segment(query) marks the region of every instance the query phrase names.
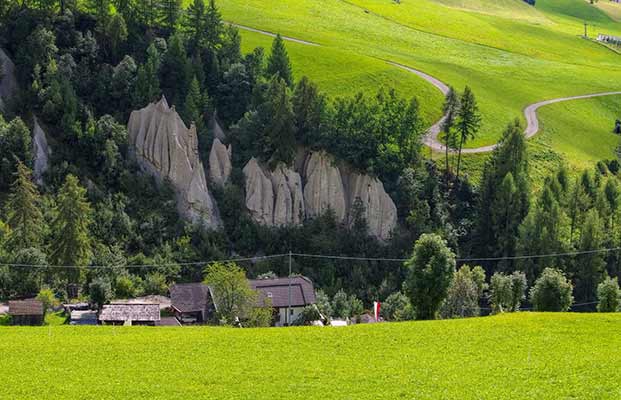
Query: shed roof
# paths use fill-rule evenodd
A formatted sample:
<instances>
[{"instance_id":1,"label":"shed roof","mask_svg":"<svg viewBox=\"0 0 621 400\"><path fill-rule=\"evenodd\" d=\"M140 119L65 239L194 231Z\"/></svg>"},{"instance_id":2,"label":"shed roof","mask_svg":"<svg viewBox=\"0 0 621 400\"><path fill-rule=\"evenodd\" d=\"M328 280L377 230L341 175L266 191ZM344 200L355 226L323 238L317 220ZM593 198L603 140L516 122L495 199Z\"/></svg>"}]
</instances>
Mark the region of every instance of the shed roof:
<instances>
[{"instance_id":1,"label":"shed roof","mask_svg":"<svg viewBox=\"0 0 621 400\"><path fill-rule=\"evenodd\" d=\"M182 313L199 312L204 311L208 304L211 294L210 288L206 285L202 283L188 283L184 284L176 284L170 287L170 294L171 304L173 308Z\"/></svg>"},{"instance_id":2,"label":"shed roof","mask_svg":"<svg viewBox=\"0 0 621 400\"><path fill-rule=\"evenodd\" d=\"M99 315L99 321L160 321L160 310L158 304L111 304L109 305L104 305Z\"/></svg>"},{"instance_id":3,"label":"shed roof","mask_svg":"<svg viewBox=\"0 0 621 400\"><path fill-rule=\"evenodd\" d=\"M35 315L39 316L44 314L43 302L33 299L31 300L13 301L9 301L9 315L18 316Z\"/></svg>"},{"instance_id":4,"label":"shed roof","mask_svg":"<svg viewBox=\"0 0 621 400\"><path fill-rule=\"evenodd\" d=\"M291 307L297 307L315 304L316 300L313 282L309 278L302 276L295 276L290 278L282 278L251 280L250 285L253 290L259 291L260 295L260 304L265 298L270 298L272 306L278 308L289 307L289 284L291 280Z\"/></svg>"}]
</instances>

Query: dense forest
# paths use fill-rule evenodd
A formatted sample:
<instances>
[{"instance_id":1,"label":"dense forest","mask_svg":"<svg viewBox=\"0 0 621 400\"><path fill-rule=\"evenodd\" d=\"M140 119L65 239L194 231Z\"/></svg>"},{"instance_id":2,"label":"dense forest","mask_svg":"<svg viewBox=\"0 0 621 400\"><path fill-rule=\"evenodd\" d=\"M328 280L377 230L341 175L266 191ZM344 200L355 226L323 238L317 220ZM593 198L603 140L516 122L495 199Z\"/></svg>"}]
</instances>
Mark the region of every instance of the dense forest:
<instances>
[{"instance_id":1,"label":"dense forest","mask_svg":"<svg viewBox=\"0 0 621 400\"><path fill-rule=\"evenodd\" d=\"M500 143L486 163L480 185L474 186L460 170L461 152L436 162L425 158L421 140L430 121L422 120L416 95L380 88L377 93L330 99L308 78L293 76L284 40L277 35L270 50L259 48L242 55L239 30L223 21L214 1L193 0L186 10L175 0L0 0L0 47L14 60L19 89L0 117L0 299L29 297L48 287L62 299L87 292L94 283L108 285L117 297L165 293L170 283L202 281L204 266L194 262L256 256L256 261L240 263L251 277L270 272L286 276L289 267L284 259L260 260L263 255L294 253L334 255L373 260L294 258L292 270L310 277L327 295L358 297L367 307L373 300L390 298L393 307L405 287L408 265L386 259L408 259L418 238L430 232L444 239L460 264L480 265L482 269L460 268L465 277L484 271L482 277L523 272L526 286L531 286L547 267L559 269L573 281L575 301L588 302L596 299L597 286L608 276L620 276L620 252L589 252L598 249L621 247L621 192L618 161L601 161L596 167L576 175L562 168L550 175L536 192L530 183L528 151L519 121L509 121ZM253 155L269 167L292 164L299 147L327 151L356 171L378 177L395 203L399 222L388 241L373 237L360 209L349 224L339 223L330 211L299 226L265 227L254 222L245 208L242 168ZM196 124L201 159L208 159L216 123L222 125L234 150L232 180L223 187L211 187L220 208L223 228L214 230L184 221L176 211L173 189L142 173L129 151L127 125L130 113L160 99L163 94L188 125ZM475 95L468 87L461 93L450 91L444 109L448 116L442 128L447 143L458 150L477 132L480 121ZM31 136L36 121L45 129L51 151L48 170L38 180L33 177L35 158Z\"/></svg>"}]
</instances>

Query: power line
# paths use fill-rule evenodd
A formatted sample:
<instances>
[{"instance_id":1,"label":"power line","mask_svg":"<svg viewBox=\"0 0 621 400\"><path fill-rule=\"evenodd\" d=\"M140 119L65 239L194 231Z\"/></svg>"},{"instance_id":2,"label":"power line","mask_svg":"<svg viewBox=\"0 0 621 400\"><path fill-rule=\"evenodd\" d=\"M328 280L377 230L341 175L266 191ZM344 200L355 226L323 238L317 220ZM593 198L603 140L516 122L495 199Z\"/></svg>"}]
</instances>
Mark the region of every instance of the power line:
<instances>
[{"instance_id":1,"label":"power line","mask_svg":"<svg viewBox=\"0 0 621 400\"><path fill-rule=\"evenodd\" d=\"M8 263L0 263L0 266L14 267L33 268L76 269L88 268L97 269L126 268L130 269L137 268L156 268L180 266L199 266L206 265L217 262L256 262L271 259L290 257L325 259L351 261L399 262L400 263L408 261L410 258L392 258L370 257L345 256L299 253L284 253L278 254L261 256L212 260L208 260L189 262L135 265L54 265L32 264ZM621 251L621 247L609 248L559 253L555 253L532 255L524 255L500 257L485 257L457 258L456 262L493 261L534 259L558 257L577 256L581 255Z\"/></svg>"},{"instance_id":2,"label":"power line","mask_svg":"<svg viewBox=\"0 0 621 400\"><path fill-rule=\"evenodd\" d=\"M206 265L219 262L223 263L228 262L260 261L288 256L288 254L276 254L274 255L260 256L240 258L233 258L217 260L212 260L191 262L175 263L151 264L119 265L56 265L34 264L1 263L0 266L32 268L40 268L45 269L49 268L60 269L80 269L84 268L99 269L130 268L155 268L181 266L197 266Z\"/></svg>"}]
</instances>

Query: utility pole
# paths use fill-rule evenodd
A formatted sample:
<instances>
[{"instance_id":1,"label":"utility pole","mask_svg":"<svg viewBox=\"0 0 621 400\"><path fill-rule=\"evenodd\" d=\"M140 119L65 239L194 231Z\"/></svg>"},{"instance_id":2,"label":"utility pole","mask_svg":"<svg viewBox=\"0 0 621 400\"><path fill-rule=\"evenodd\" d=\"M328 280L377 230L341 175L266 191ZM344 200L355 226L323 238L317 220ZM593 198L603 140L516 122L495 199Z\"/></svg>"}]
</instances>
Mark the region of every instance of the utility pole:
<instances>
[{"instance_id":1,"label":"utility pole","mask_svg":"<svg viewBox=\"0 0 621 400\"><path fill-rule=\"evenodd\" d=\"M290 313L292 298L292 291L291 293L292 285L292 253L290 249L289 254L289 273L288 294L288 303L286 319L285 318L288 327L290 324Z\"/></svg>"},{"instance_id":2,"label":"utility pole","mask_svg":"<svg viewBox=\"0 0 621 400\"><path fill-rule=\"evenodd\" d=\"M585 20L584 25L584 38L588 38L587 26L588 26L587 22Z\"/></svg>"}]
</instances>

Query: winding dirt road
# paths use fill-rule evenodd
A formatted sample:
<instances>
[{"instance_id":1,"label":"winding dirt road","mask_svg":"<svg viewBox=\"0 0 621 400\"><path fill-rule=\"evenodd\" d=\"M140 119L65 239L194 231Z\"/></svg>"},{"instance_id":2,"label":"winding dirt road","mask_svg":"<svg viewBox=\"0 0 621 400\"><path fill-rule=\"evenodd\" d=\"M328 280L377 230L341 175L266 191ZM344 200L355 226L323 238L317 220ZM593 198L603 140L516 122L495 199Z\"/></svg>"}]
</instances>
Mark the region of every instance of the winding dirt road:
<instances>
[{"instance_id":1,"label":"winding dirt road","mask_svg":"<svg viewBox=\"0 0 621 400\"><path fill-rule=\"evenodd\" d=\"M524 134L527 139L532 137L539 132L539 122L537 114L537 110L541 107L556 103L575 100L615 95L621 95L621 91L606 92L582 95L546 100L528 105L523 111L527 124ZM386 63L414 74L420 77L438 89L444 96L449 92L449 86L436 78L419 70L392 61L384 60ZM440 141L438 137L445 118L444 116L430 127L423 139L423 143L434 151L445 152L446 148ZM462 154L471 154L491 152L498 146L496 144L474 148L466 148L462 149ZM274 33L237 24L229 23L237 28L273 37L277 36ZM320 44L285 36L282 36L283 39L289 41L300 44L314 46L321 46Z\"/></svg>"}]
</instances>

